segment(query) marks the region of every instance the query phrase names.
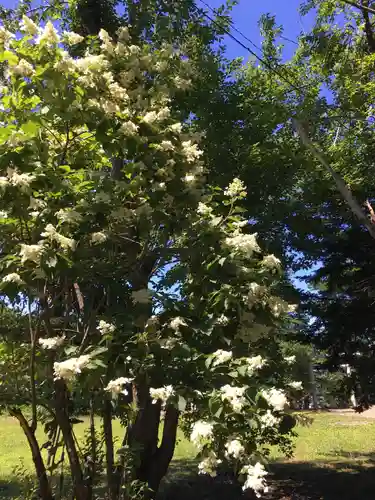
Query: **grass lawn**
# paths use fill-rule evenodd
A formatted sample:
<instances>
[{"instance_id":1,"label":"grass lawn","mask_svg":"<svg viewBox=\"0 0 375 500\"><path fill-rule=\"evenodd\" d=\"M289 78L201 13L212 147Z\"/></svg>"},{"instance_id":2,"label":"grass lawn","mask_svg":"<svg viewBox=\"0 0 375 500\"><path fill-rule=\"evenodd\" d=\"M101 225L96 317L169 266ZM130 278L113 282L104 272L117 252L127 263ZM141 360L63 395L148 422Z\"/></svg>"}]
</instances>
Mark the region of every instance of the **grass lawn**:
<instances>
[{"instance_id":1,"label":"grass lawn","mask_svg":"<svg viewBox=\"0 0 375 500\"><path fill-rule=\"evenodd\" d=\"M285 460L275 450L270 467L271 491L266 499L301 500L369 500L374 498L375 476L373 467L375 463L375 420L369 420L353 416L343 416L327 413L319 413L313 416L313 422L310 426L297 428L298 436L295 440L295 453L293 459ZM165 483L162 494L163 500L204 500L238 500L241 496L240 491L225 478L214 479L203 477L197 478L193 446L180 435L170 472ZM9 417L0 417L0 499L14 498L19 484L26 471L33 472L31 457L26 443L17 421ZM83 436L86 424L79 424L75 427L78 439ZM120 438L122 434L120 426L117 421L114 425L114 434ZM14 471L20 467L23 471L20 475ZM39 435L43 438L42 430Z\"/></svg>"}]
</instances>

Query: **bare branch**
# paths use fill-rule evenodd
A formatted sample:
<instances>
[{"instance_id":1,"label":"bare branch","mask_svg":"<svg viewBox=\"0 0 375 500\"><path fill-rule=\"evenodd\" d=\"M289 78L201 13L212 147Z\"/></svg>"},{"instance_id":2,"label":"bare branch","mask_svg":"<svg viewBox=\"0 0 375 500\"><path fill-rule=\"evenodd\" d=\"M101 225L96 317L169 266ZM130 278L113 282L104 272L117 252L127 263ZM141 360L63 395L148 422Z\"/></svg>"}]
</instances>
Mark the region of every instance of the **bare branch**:
<instances>
[{"instance_id":1,"label":"bare branch","mask_svg":"<svg viewBox=\"0 0 375 500\"><path fill-rule=\"evenodd\" d=\"M375 9L372 9L372 8L365 5L357 4L359 3L349 0L343 0L343 2L356 8L363 11L366 11L372 14L375 14Z\"/></svg>"},{"instance_id":2,"label":"bare branch","mask_svg":"<svg viewBox=\"0 0 375 500\"><path fill-rule=\"evenodd\" d=\"M362 224L366 227L371 237L375 239L375 225L368 218L340 175L335 171L333 169L323 155L310 140L304 128L301 123L294 119L292 120L298 133L303 143L324 167L333 178L339 191L353 213L359 221Z\"/></svg>"}]
</instances>

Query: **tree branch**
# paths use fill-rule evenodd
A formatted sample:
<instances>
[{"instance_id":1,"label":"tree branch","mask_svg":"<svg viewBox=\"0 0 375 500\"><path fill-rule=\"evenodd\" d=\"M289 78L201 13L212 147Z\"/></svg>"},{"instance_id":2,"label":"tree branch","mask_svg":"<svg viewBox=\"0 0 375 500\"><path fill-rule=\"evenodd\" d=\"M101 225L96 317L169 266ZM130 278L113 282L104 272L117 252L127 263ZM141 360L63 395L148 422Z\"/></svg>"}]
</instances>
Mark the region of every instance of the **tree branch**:
<instances>
[{"instance_id":1,"label":"tree branch","mask_svg":"<svg viewBox=\"0 0 375 500\"><path fill-rule=\"evenodd\" d=\"M372 8L365 5L357 4L359 3L349 0L342 0L343 2L356 8L363 11L367 11L368 13L375 14L375 9L372 9Z\"/></svg>"},{"instance_id":2,"label":"tree branch","mask_svg":"<svg viewBox=\"0 0 375 500\"><path fill-rule=\"evenodd\" d=\"M301 123L294 119L293 122L298 133L303 143L310 151L320 163L324 166L327 171L333 178L339 191L355 216L356 216L360 223L364 225L373 239L375 239L375 226L368 218L340 175L336 172L333 169L320 151L315 146L311 141Z\"/></svg>"}]
</instances>

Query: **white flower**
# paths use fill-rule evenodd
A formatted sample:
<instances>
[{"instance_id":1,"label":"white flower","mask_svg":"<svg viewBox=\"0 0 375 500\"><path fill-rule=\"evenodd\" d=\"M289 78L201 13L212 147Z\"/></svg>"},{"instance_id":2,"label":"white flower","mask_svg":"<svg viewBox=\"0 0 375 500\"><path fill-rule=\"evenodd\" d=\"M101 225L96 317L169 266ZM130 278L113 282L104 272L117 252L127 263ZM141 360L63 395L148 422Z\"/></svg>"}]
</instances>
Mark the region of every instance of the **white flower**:
<instances>
[{"instance_id":1,"label":"white flower","mask_svg":"<svg viewBox=\"0 0 375 500\"><path fill-rule=\"evenodd\" d=\"M125 135L130 137L136 135L138 131L139 127L136 125L131 121L126 121L128 122L123 123L121 127L120 126L120 131Z\"/></svg>"},{"instance_id":2,"label":"white flower","mask_svg":"<svg viewBox=\"0 0 375 500\"><path fill-rule=\"evenodd\" d=\"M193 174L187 174L184 178L185 182L189 184L189 183L193 183L196 179L196 176Z\"/></svg>"},{"instance_id":3,"label":"white flower","mask_svg":"<svg viewBox=\"0 0 375 500\"><path fill-rule=\"evenodd\" d=\"M234 236L228 237L225 240L225 244L230 247L239 252L241 252L250 256L255 252L262 252L256 240L257 232L252 234L238 234Z\"/></svg>"},{"instance_id":4,"label":"white flower","mask_svg":"<svg viewBox=\"0 0 375 500\"><path fill-rule=\"evenodd\" d=\"M56 267L57 263L58 262L56 257L54 255L53 257L49 257L47 261L46 260L46 265L51 268L52 268Z\"/></svg>"},{"instance_id":5,"label":"white flower","mask_svg":"<svg viewBox=\"0 0 375 500\"><path fill-rule=\"evenodd\" d=\"M74 379L77 374L81 373L83 369L87 366L90 361L90 355L83 355L78 357L74 357L62 362L54 362L54 373L55 379L62 379L68 381Z\"/></svg>"},{"instance_id":6,"label":"white flower","mask_svg":"<svg viewBox=\"0 0 375 500\"><path fill-rule=\"evenodd\" d=\"M280 259L279 259L272 254L265 256L262 261L262 265L267 268L272 269L278 269L281 267L281 263Z\"/></svg>"},{"instance_id":7,"label":"white flower","mask_svg":"<svg viewBox=\"0 0 375 500\"><path fill-rule=\"evenodd\" d=\"M3 283L14 283L18 285L22 285L24 283L21 277L16 273L10 273L3 277L2 280Z\"/></svg>"},{"instance_id":8,"label":"white flower","mask_svg":"<svg viewBox=\"0 0 375 500\"><path fill-rule=\"evenodd\" d=\"M157 121L158 117L157 112L153 111L149 111L151 112L148 112L143 116L142 121L148 124L151 124Z\"/></svg>"},{"instance_id":9,"label":"white flower","mask_svg":"<svg viewBox=\"0 0 375 500\"><path fill-rule=\"evenodd\" d=\"M0 188L4 188L8 186L9 185L9 181L7 177L1 176L0 179Z\"/></svg>"},{"instance_id":10,"label":"white flower","mask_svg":"<svg viewBox=\"0 0 375 500\"><path fill-rule=\"evenodd\" d=\"M217 458L215 453L211 452L209 456L205 458L199 463L198 468L199 474L206 474L211 476L212 477L216 477L217 473L216 472L217 467L221 462L222 464L222 460L218 459Z\"/></svg>"},{"instance_id":11,"label":"white flower","mask_svg":"<svg viewBox=\"0 0 375 500\"><path fill-rule=\"evenodd\" d=\"M152 294L151 294L150 290L146 289L141 289L139 290L133 291L131 295L134 302L142 304L147 304L150 302Z\"/></svg>"},{"instance_id":12,"label":"white flower","mask_svg":"<svg viewBox=\"0 0 375 500\"><path fill-rule=\"evenodd\" d=\"M237 459L243 454L245 450L244 447L239 440L235 439L231 441L228 441L225 445L226 452L225 453L226 457L232 457L236 459Z\"/></svg>"},{"instance_id":13,"label":"white flower","mask_svg":"<svg viewBox=\"0 0 375 500\"><path fill-rule=\"evenodd\" d=\"M121 101L125 102L129 100L129 97L126 90L122 87L116 82L112 82L114 83L109 84L108 88L111 95L115 100Z\"/></svg>"},{"instance_id":14,"label":"white flower","mask_svg":"<svg viewBox=\"0 0 375 500\"><path fill-rule=\"evenodd\" d=\"M39 344L41 345L42 349L50 350L54 350L61 346L64 342L65 340L65 336L56 336L58 337L46 338L39 338Z\"/></svg>"},{"instance_id":15,"label":"white flower","mask_svg":"<svg viewBox=\"0 0 375 500\"><path fill-rule=\"evenodd\" d=\"M213 436L213 424L201 420L194 423L190 437L193 444L199 449L200 449L205 441L210 440Z\"/></svg>"},{"instance_id":16,"label":"white flower","mask_svg":"<svg viewBox=\"0 0 375 500\"><path fill-rule=\"evenodd\" d=\"M260 498L261 494L268 492L268 488L266 482L264 478L268 473L264 468L264 466L258 462L254 466L250 465L247 465L242 468L240 472L247 475L247 477L243 486L243 490L252 489L257 497Z\"/></svg>"},{"instance_id":17,"label":"white flower","mask_svg":"<svg viewBox=\"0 0 375 500\"><path fill-rule=\"evenodd\" d=\"M102 335L105 335L110 334L114 332L116 328L114 324L108 323L106 321L102 320L100 320L98 325L98 329Z\"/></svg>"},{"instance_id":18,"label":"white flower","mask_svg":"<svg viewBox=\"0 0 375 500\"><path fill-rule=\"evenodd\" d=\"M158 400L161 400L163 404L165 404L169 398L175 394L175 392L172 386L168 385L160 388L150 388L149 392L154 404L158 402Z\"/></svg>"},{"instance_id":19,"label":"white flower","mask_svg":"<svg viewBox=\"0 0 375 500\"><path fill-rule=\"evenodd\" d=\"M188 326L184 319L180 317L176 317L171 320L170 325L171 328L177 331L182 326Z\"/></svg>"},{"instance_id":20,"label":"white flower","mask_svg":"<svg viewBox=\"0 0 375 500\"><path fill-rule=\"evenodd\" d=\"M81 43L84 39L82 36L74 32L65 32L64 31L63 36L67 44L71 46L74 45Z\"/></svg>"},{"instance_id":21,"label":"white flower","mask_svg":"<svg viewBox=\"0 0 375 500\"><path fill-rule=\"evenodd\" d=\"M294 364L296 360L296 356L294 355L290 355L292 356L288 356L284 358L284 361L289 365Z\"/></svg>"},{"instance_id":22,"label":"white flower","mask_svg":"<svg viewBox=\"0 0 375 500\"><path fill-rule=\"evenodd\" d=\"M22 21L20 25L20 29L28 34L33 36L39 33L39 28L32 19L29 18L25 15L22 16Z\"/></svg>"},{"instance_id":23,"label":"white flower","mask_svg":"<svg viewBox=\"0 0 375 500\"><path fill-rule=\"evenodd\" d=\"M251 357L250 357L246 359L246 363L248 364L248 375L252 375L255 371L260 369L267 364L266 360L259 355Z\"/></svg>"},{"instance_id":24,"label":"white flower","mask_svg":"<svg viewBox=\"0 0 375 500\"><path fill-rule=\"evenodd\" d=\"M232 357L232 352L219 349L212 354L213 360L212 366L216 366L220 364L228 362Z\"/></svg>"},{"instance_id":25,"label":"white flower","mask_svg":"<svg viewBox=\"0 0 375 500\"><path fill-rule=\"evenodd\" d=\"M104 55L103 54L97 55L90 55L90 54L82 58L75 60L75 65L78 70L84 73L92 72L103 73L107 69L109 64Z\"/></svg>"},{"instance_id":26,"label":"white flower","mask_svg":"<svg viewBox=\"0 0 375 500\"><path fill-rule=\"evenodd\" d=\"M229 321L229 318L223 314L221 314L216 320L215 322L217 325L224 326L228 325Z\"/></svg>"},{"instance_id":27,"label":"white flower","mask_svg":"<svg viewBox=\"0 0 375 500\"><path fill-rule=\"evenodd\" d=\"M130 36L128 28L125 26L123 27L122 27L118 30L118 34L119 40L128 41L130 40Z\"/></svg>"},{"instance_id":28,"label":"white flower","mask_svg":"<svg viewBox=\"0 0 375 500\"><path fill-rule=\"evenodd\" d=\"M232 198L239 196L243 197L246 196L246 190L245 186L241 180L237 178L235 178L224 191L224 195L225 195Z\"/></svg>"},{"instance_id":29,"label":"white flower","mask_svg":"<svg viewBox=\"0 0 375 500\"><path fill-rule=\"evenodd\" d=\"M170 338L166 339L160 339L159 342L161 348L164 349L170 350L174 348L177 342L177 340L173 338Z\"/></svg>"},{"instance_id":30,"label":"white flower","mask_svg":"<svg viewBox=\"0 0 375 500\"><path fill-rule=\"evenodd\" d=\"M197 160L203 153L203 151L199 150L197 145L192 143L192 141L188 140L190 141L183 141L182 144L182 152L185 157L187 162L191 163Z\"/></svg>"},{"instance_id":31,"label":"white flower","mask_svg":"<svg viewBox=\"0 0 375 500\"><path fill-rule=\"evenodd\" d=\"M270 296L268 300L268 306L270 307L271 311L275 317L279 317L280 315L284 314L289 311L289 306L287 302L278 297L274 296Z\"/></svg>"},{"instance_id":32,"label":"white flower","mask_svg":"<svg viewBox=\"0 0 375 500\"><path fill-rule=\"evenodd\" d=\"M270 410L267 410L265 414L261 415L259 418L261 425L263 428L267 428L276 426L280 421L279 417L274 416Z\"/></svg>"},{"instance_id":33,"label":"white flower","mask_svg":"<svg viewBox=\"0 0 375 500\"><path fill-rule=\"evenodd\" d=\"M45 43L46 45L51 46L58 44L60 41L58 34L53 25L49 20L45 25L44 29L40 29L39 32L40 33L36 40L37 45L38 44Z\"/></svg>"},{"instance_id":34,"label":"white flower","mask_svg":"<svg viewBox=\"0 0 375 500\"><path fill-rule=\"evenodd\" d=\"M174 150L174 146L171 141L165 140L163 140L159 145L158 143L157 149L164 151L172 151Z\"/></svg>"},{"instance_id":35,"label":"white flower","mask_svg":"<svg viewBox=\"0 0 375 500\"><path fill-rule=\"evenodd\" d=\"M182 124L179 122L177 122L169 126L169 129L173 132L177 133L181 133L182 129Z\"/></svg>"},{"instance_id":36,"label":"white flower","mask_svg":"<svg viewBox=\"0 0 375 500\"><path fill-rule=\"evenodd\" d=\"M258 296L262 294L265 290L265 287L258 284L259 283L253 282L249 284L250 293L253 295Z\"/></svg>"},{"instance_id":37,"label":"white flower","mask_svg":"<svg viewBox=\"0 0 375 500\"><path fill-rule=\"evenodd\" d=\"M293 381L288 384L292 389L298 390L302 390L303 389L303 385L302 381Z\"/></svg>"},{"instance_id":38,"label":"white flower","mask_svg":"<svg viewBox=\"0 0 375 500\"><path fill-rule=\"evenodd\" d=\"M37 264L39 264L41 256L45 249L43 245L39 244L35 244L31 245L21 244L20 254L21 258L21 263L23 264L28 261L31 261Z\"/></svg>"},{"instance_id":39,"label":"white flower","mask_svg":"<svg viewBox=\"0 0 375 500\"><path fill-rule=\"evenodd\" d=\"M244 392L245 392L247 388L246 386L242 387L233 387L228 384L220 388L221 397L222 401L228 401L231 405L234 411L238 412L242 410L243 406L246 404L246 400L244 396Z\"/></svg>"},{"instance_id":40,"label":"white flower","mask_svg":"<svg viewBox=\"0 0 375 500\"><path fill-rule=\"evenodd\" d=\"M267 401L269 405L274 407L274 409L279 410L283 410L287 404L287 399L284 392L281 390L274 388L266 390L263 390L261 394Z\"/></svg>"},{"instance_id":41,"label":"white flower","mask_svg":"<svg viewBox=\"0 0 375 500\"><path fill-rule=\"evenodd\" d=\"M145 325L145 328L148 329L156 329L159 325L159 317L156 315L152 315L147 321Z\"/></svg>"},{"instance_id":42,"label":"white flower","mask_svg":"<svg viewBox=\"0 0 375 500\"><path fill-rule=\"evenodd\" d=\"M110 381L104 390L110 392L114 394L121 394L128 395L128 392L123 386L131 383L133 380L132 378L122 377L118 378Z\"/></svg>"},{"instance_id":43,"label":"white flower","mask_svg":"<svg viewBox=\"0 0 375 500\"><path fill-rule=\"evenodd\" d=\"M198 203L197 213L201 215L208 216L210 216L212 213L212 208L201 202Z\"/></svg>"},{"instance_id":44,"label":"white flower","mask_svg":"<svg viewBox=\"0 0 375 500\"><path fill-rule=\"evenodd\" d=\"M28 189L30 184L36 179L35 175L26 173L19 174L16 170L12 169L9 168L7 172L8 174L9 180L12 185L20 187L20 189L24 191Z\"/></svg>"},{"instance_id":45,"label":"white flower","mask_svg":"<svg viewBox=\"0 0 375 500\"><path fill-rule=\"evenodd\" d=\"M6 211L0 210L0 219L4 219L8 218L8 213Z\"/></svg>"},{"instance_id":46,"label":"white flower","mask_svg":"<svg viewBox=\"0 0 375 500\"><path fill-rule=\"evenodd\" d=\"M73 224L79 223L82 219L82 215L78 212L72 209L68 208L66 209L61 209L55 213L56 216L60 222L66 223Z\"/></svg>"},{"instance_id":47,"label":"white flower","mask_svg":"<svg viewBox=\"0 0 375 500\"><path fill-rule=\"evenodd\" d=\"M0 44L3 44L5 48L7 48L9 44L10 41L14 38L15 38L15 35L7 30L2 26L0 28Z\"/></svg>"},{"instance_id":48,"label":"white flower","mask_svg":"<svg viewBox=\"0 0 375 500\"><path fill-rule=\"evenodd\" d=\"M96 245L99 244L104 243L107 239L107 235L103 232L96 232L91 234L91 243Z\"/></svg>"},{"instance_id":49,"label":"white flower","mask_svg":"<svg viewBox=\"0 0 375 500\"><path fill-rule=\"evenodd\" d=\"M191 81L189 80L184 79L179 76L175 76L177 77L174 77L174 83L177 89L185 90L191 87Z\"/></svg>"},{"instance_id":50,"label":"white flower","mask_svg":"<svg viewBox=\"0 0 375 500\"><path fill-rule=\"evenodd\" d=\"M30 196L30 200L28 208L30 210L38 210L42 209L46 207L46 203L42 200L31 197Z\"/></svg>"},{"instance_id":51,"label":"white flower","mask_svg":"<svg viewBox=\"0 0 375 500\"><path fill-rule=\"evenodd\" d=\"M73 250L75 249L76 244L75 240L64 236L57 232L55 228L52 224L48 224L45 228L45 230L41 235L42 237L47 239L51 241L54 241L64 249L68 249Z\"/></svg>"}]
</instances>

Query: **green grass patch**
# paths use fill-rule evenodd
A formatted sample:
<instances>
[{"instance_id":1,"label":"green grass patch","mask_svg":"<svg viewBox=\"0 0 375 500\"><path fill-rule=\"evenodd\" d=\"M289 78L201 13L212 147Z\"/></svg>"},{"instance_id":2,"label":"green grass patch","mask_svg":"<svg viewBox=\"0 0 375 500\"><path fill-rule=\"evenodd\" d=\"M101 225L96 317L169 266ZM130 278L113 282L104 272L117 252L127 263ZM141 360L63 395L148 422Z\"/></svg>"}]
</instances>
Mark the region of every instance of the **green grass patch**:
<instances>
[{"instance_id":1,"label":"green grass patch","mask_svg":"<svg viewBox=\"0 0 375 500\"><path fill-rule=\"evenodd\" d=\"M355 416L343 416L326 412L309 415L314 419L310 426L297 426L298 437L295 438L295 452L293 458L285 460L276 449L272 451L270 468L271 492L267 498L274 500L282 498L295 500L302 499L353 500L358 498L362 500L373 499L373 466L375 462L375 420L369 420ZM216 499L237 500L241 495L241 490L230 485L228 480L197 477L194 446L179 433L174 459L162 493L163 500L175 499L184 500ZM28 474L33 475L33 464L26 440L16 420L10 417L1 416L0 421L0 499L15 498L20 483ZM84 423L74 425L78 440L82 441L87 424L87 418ZM120 422L114 421L114 433L120 444L123 434ZM45 439L42 429L38 429L38 437L42 444ZM18 467L23 471L21 476L14 472Z\"/></svg>"}]
</instances>

